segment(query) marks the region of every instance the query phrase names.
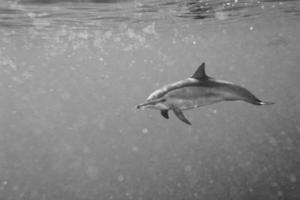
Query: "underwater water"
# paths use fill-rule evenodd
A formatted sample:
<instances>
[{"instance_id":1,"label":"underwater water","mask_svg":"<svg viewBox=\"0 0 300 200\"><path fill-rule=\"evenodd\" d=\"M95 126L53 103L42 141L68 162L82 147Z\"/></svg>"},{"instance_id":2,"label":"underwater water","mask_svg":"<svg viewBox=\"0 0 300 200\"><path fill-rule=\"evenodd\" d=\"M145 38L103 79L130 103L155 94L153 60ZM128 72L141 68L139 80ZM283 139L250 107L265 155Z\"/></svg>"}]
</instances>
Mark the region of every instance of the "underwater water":
<instances>
[{"instance_id":1,"label":"underwater water","mask_svg":"<svg viewBox=\"0 0 300 200\"><path fill-rule=\"evenodd\" d=\"M7 200L106 200L250 200L257 199L280 200L293 200L300 199L300 50L300 1L250 0L126 0L93 0L1 0L0 5L0 199ZM184 112L186 116L192 123L192 127L180 122L172 112L169 120L164 119L158 111L149 110L139 111L134 106L143 102L152 91L166 84L189 77L202 62L206 62L207 74L218 79L227 80L246 87L261 99L276 102L270 106L255 106L242 102L224 102Z\"/></svg>"}]
</instances>

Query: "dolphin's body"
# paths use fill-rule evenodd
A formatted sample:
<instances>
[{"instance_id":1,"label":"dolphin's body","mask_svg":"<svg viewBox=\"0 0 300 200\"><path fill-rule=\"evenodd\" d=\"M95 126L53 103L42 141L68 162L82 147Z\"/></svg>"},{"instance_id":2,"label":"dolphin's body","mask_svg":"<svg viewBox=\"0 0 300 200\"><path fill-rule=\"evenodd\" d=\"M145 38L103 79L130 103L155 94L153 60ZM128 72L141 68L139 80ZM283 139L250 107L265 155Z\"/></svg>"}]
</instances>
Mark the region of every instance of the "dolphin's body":
<instances>
[{"instance_id":1,"label":"dolphin's body","mask_svg":"<svg viewBox=\"0 0 300 200\"><path fill-rule=\"evenodd\" d=\"M256 105L265 105L274 104L271 102L265 102L260 100L249 91L242 87L229 82L215 79L206 75L205 70L205 63L202 63L191 77L165 86L155 91L148 97L146 102L137 106L138 109L146 108L151 109L160 110L162 116L167 119L169 118L168 111L172 110L179 119L187 124L192 125L189 121L184 115L182 111L199 107L223 101L232 101L239 100Z\"/></svg>"}]
</instances>

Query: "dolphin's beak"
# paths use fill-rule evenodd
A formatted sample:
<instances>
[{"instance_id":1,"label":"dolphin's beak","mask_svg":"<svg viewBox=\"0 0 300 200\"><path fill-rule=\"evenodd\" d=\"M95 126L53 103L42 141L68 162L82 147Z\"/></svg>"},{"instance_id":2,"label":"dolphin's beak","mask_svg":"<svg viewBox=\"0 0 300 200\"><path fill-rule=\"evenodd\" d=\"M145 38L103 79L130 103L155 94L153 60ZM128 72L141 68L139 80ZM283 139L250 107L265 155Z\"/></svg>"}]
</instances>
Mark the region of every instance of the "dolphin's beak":
<instances>
[{"instance_id":1,"label":"dolphin's beak","mask_svg":"<svg viewBox=\"0 0 300 200\"><path fill-rule=\"evenodd\" d=\"M145 103L137 105L136 108L137 109L141 109L145 108L149 105L154 104L151 102L145 102Z\"/></svg>"}]
</instances>

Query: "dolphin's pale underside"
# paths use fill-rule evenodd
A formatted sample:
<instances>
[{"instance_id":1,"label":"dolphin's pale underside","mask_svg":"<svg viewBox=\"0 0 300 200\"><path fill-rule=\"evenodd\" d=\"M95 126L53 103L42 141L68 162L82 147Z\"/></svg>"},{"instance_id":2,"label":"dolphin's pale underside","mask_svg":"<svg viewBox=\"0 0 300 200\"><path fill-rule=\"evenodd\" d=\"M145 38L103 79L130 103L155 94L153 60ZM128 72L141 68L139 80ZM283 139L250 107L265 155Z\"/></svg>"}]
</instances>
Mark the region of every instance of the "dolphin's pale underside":
<instances>
[{"instance_id":1,"label":"dolphin's pale underside","mask_svg":"<svg viewBox=\"0 0 300 200\"><path fill-rule=\"evenodd\" d=\"M177 117L182 121L187 124L191 125L190 121L185 117L182 111L199 107L223 101L233 101L240 100L255 105L267 105L274 104L271 102L266 102L260 100L248 90L245 88L227 81L217 80L213 78L206 75L205 70L205 63L202 63L191 77L165 86L155 91L149 95L146 102L137 106L138 109L144 109L146 108L151 109L160 110L162 116L167 119L169 118L168 111L172 110Z\"/></svg>"}]
</instances>

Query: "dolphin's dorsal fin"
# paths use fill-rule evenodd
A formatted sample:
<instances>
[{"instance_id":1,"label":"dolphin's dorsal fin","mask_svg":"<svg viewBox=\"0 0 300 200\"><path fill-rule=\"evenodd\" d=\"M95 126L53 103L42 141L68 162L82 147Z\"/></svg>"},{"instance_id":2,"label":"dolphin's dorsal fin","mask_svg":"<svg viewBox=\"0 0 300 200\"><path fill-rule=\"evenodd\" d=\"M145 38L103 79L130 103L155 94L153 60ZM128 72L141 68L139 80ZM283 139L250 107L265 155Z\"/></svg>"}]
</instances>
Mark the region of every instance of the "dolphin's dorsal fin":
<instances>
[{"instance_id":1,"label":"dolphin's dorsal fin","mask_svg":"<svg viewBox=\"0 0 300 200\"><path fill-rule=\"evenodd\" d=\"M195 72L191 77L192 78L200 80L203 79L208 78L208 77L205 72L205 62L203 62L198 68Z\"/></svg>"}]
</instances>

